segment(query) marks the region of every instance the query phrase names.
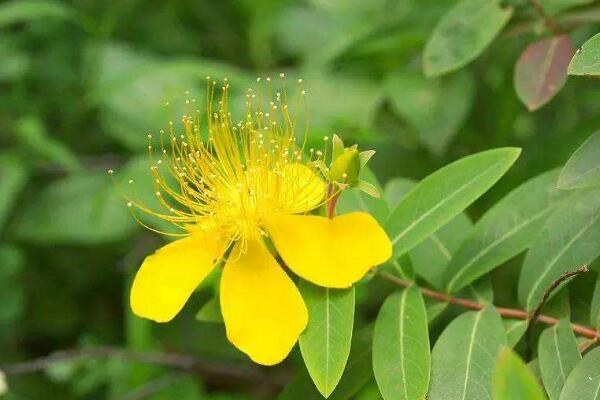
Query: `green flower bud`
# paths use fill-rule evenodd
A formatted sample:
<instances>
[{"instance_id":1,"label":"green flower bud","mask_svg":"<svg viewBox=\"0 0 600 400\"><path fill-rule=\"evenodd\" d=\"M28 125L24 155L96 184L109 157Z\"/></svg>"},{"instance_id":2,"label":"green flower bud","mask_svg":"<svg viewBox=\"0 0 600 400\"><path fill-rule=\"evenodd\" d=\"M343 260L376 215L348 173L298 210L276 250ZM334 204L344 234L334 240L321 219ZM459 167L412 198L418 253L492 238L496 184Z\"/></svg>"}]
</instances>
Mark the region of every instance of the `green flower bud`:
<instances>
[{"instance_id":1,"label":"green flower bud","mask_svg":"<svg viewBox=\"0 0 600 400\"><path fill-rule=\"evenodd\" d=\"M331 165L329 175L330 180L333 181L353 186L357 184L361 165L359 153L355 148L346 148L343 153L334 160Z\"/></svg>"}]
</instances>

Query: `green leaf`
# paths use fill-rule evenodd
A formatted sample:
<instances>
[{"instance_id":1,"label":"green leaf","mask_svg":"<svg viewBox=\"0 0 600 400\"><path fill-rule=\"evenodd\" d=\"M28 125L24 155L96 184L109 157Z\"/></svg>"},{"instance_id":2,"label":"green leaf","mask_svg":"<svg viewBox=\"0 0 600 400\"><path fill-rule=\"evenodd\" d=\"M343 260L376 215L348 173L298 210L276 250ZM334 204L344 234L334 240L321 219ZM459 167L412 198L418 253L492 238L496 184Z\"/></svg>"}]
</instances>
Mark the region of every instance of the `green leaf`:
<instances>
[{"instance_id":1,"label":"green leaf","mask_svg":"<svg viewBox=\"0 0 600 400\"><path fill-rule=\"evenodd\" d=\"M368 381L373 379L372 364L373 325L368 325L356 331L353 336L350 353L344 374L338 385L330 397L329 400L344 400L348 399L361 389Z\"/></svg>"},{"instance_id":2,"label":"green leaf","mask_svg":"<svg viewBox=\"0 0 600 400\"><path fill-rule=\"evenodd\" d=\"M26 205L17 225L17 236L22 239L33 241L50 243L57 242L92 243L117 240L126 236L136 224L128 213L126 203L120 200L111 185L109 177L104 172L75 175L52 183L46 187Z\"/></svg>"},{"instance_id":3,"label":"green leaf","mask_svg":"<svg viewBox=\"0 0 600 400\"><path fill-rule=\"evenodd\" d=\"M568 71L569 75L600 75L600 33L598 33L584 43L580 49L578 49L570 63Z\"/></svg>"},{"instance_id":4,"label":"green leaf","mask_svg":"<svg viewBox=\"0 0 600 400\"><path fill-rule=\"evenodd\" d=\"M367 383L356 395L354 400L384 400L375 381Z\"/></svg>"},{"instance_id":5,"label":"green leaf","mask_svg":"<svg viewBox=\"0 0 600 400\"><path fill-rule=\"evenodd\" d=\"M570 189L583 188L593 186L600 185L600 130L592 135L574 152L565 165L559 176L557 185L561 189Z\"/></svg>"},{"instance_id":6,"label":"green leaf","mask_svg":"<svg viewBox=\"0 0 600 400\"><path fill-rule=\"evenodd\" d=\"M448 223L438 230L430 235L423 241L413 248L409 252L415 274L423 278L436 288L442 289L444 285L445 275L448 265L454 254L472 231L473 224L465 213L460 213Z\"/></svg>"},{"instance_id":7,"label":"green leaf","mask_svg":"<svg viewBox=\"0 0 600 400\"><path fill-rule=\"evenodd\" d=\"M333 289L320 287L302 280L298 285L306 304L310 318L307 328L300 337L299 342L302 355L310 375L319 392L326 398L333 392L341 378L349 356L350 350L354 317L355 299L354 288L344 289Z\"/></svg>"},{"instance_id":8,"label":"green leaf","mask_svg":"<svg viewBox=\"0 0 600 400\"><path fill-rule=\"evenodd\" d=\"M364 211L369 213L381 223L385 221L389 214L389 208L385 201L381 198L375 198L360 190L350 188L343 191L336 205L336 209L339 215L353 211ZM361 169L359 178L375 186L381 194L382 190L375 174L365 167Z\"/></svg>"},{"instance_id":9,"label":"green leaf","mask_svg":"<svg viewBox=\"0 0 600 400\"><path fill-rule=\"evenodd\" d=\"M430 369L430 354L427 315L423 298L420 290L416 285L387 297L380 311L375 324L373 343L373 369L378 386L384 399L412 400L425 398L428 389Z\"/></svg>"},{"instance_id":10,"label":"green leaf","mask_svg":"<svg viewBox=\"0 0 600 400\"><path fill-rule=\"evenodd\" d=\"M577 194L571 201L560 204L546 222L526 256L521 272L518 289L519 301L528 310L533 310L541 300L547 287L564 273L568 271L573 271L595 259L600 253L600 190L588 190Z\"/></svg>"},{"instance_id":11,"label":"green leaf","mask_svg":"<svg viewBox=\"0 0 600 400\"><path fill-rule=\"evenodd\" d=\"M569 35L563 34L540 40L528 46L517 61L514 74L514 84L518 97L527 107L529 111L535 111L547 103L559 92L566 82L568 65L575 51Z\"/></svg>"},{"instance_id":12,"label":"green leaf","mask_svg":"<svg viewBox=\"0 0 600 400\"><path fill-rule=\"evenodd\" d=\"M479 153L465 157L446 166L423 179L410 193L405 196L392 212L385 225L387 231L393 243L395 257L399 256L412 248L451 220L492 186L512 165L521 152L519 148L500 148Z\"/></svg>"},{"instance_id":13,"label":"green leaf","mask_svg":"<svg viewBox=\"0 0 600 400\"><path fill-rule=\"evenodd\" d=\"M12 24L50 18L65 19L74 19L76 14L74 9L62 2L46 0L13 0L0 6L0 28Z\"/></svg>"},{"instance_id":14,"label":"green leaf","mask_svg":"<svg viewBox=\"0 0 600 400\"><path fill-rule=\"evenodd\" d=\"M434 30L425 47L423 62L425 74L429 77L438 76L459 69L473 60L492 42L508 21L513 13L511 8L500 8L500 0L461 0L444 16Z\"/></svg>"},{"instance_id":15,"label":"green leaf","mask_svg":"<svg viewBox=\"0 0 600 400\"><path fill-rule=\"evenodd\" d=\"M416 184L416 182L410 179L402 177L397 177L391 179L387 182L383 191L383 197L386 202L391 209L395 208L405 195L409 193L413 189Z\"/></svg>"},{"instance_id":16,"label":"green leaf","mask_svg":"<svg viewBox=\"0 0 600 400\"><path fill-rule=\"evenodd\" d=\"M21 191L26 183L29 175L27 169L23 163L19 160L17 156L10 154L2 154L0 157L0 182L3 182L0 185L0 231L9 216Z\"/></svg>"},{"instance_id":17,"label":"green leaf","mask_svg":"<svg viewBox=\"0 0 600 400\"><path fill-rule=\"evenodd\" d=\"M598 400L600 395L600 348L595 348L586 355L583 359L574 369L568 377L560 396L560 400Z\"/></svg>"},{"instance_id":18,"label":"green leaf","mask_svg":"<svg viewBox=\"0 0 600 400\"><path fill-rule=\"evenodd\" d=\"M449 142L458 131L470 110L474 96L474 84L471 75L464 71L450 76L435 80L427 80L420 72L400 71L392 75L386 83L388 93L396 110L417 132L420 140L433 154L442 154Z\"/></svg>"},{"instance_id":19,"label":"green leaf","mask_svg":"<svg viewBox=\"0 0 600 400\"><path fill-rule=\"evenodd\" d=\"M600 329L600 275L596 282L595 288L593 294L590 311L590 321L591 325L596 327Z\"/></svg>"},{"instance_id":20,"label":"green leaf","mask_svg":"<svg viewBox=\"0 0 600 400\"><path fill-rule=\"evenodd\" d=\"M540 229L554 209L565 196L563 191L556 190L555 185L558 174L558 169L540 175L529 180L512 191L490 209L477 223L469 236L455 253L446 270L445 278L446 282L445 286L447 291L454 293L526 249L531 245Z\"/></svg>"},{"instance_id":21,"label":"green leaf","mask_svg":"<svg viewBox=\"0 0 600 400\"><path fill-rule=\"evenodd\" d=\"M452 220L415 247L410 252L410 257L414 272L435 287L441 289L443 285L444 274L447 266L454 253L471 231L472 227L472 223L466 214L461 213ZM414 181L404 178L395 178L387 182L384 192L384 196L390 208L394 208L400 201L416 184Z\"/></svg>"},{"instance_id":22,"label":"green leaf","mask_svg":"<svg viewBox=\"0 0 600 400\"><path fill-rule=\"evenodd\" d=\"M223 320L221 312L219 297L213 297L206 302L200 309L196 315L194 319L204 322L212 322L223 323Z\"/></svg>"},{"instance_id":23,"label":"green leaf","mask_svg":"<svg viewBox=\"0 0 600 400\"><path fill-rule=\"evenodd\" d=\"M503 321L505 328L507 339L507 345L513 349L521 339L527 330L528 322L523 320L514 320L508 319Z\"/></svg>"},{"instance_id":24,"label":"green leaf","mask_svg":"<svg viewBox=\"0 0 600 400\"><path fill-rule=\"evenodd\" d=\"M34 153L39 158L48 160L59 165L69 172L76 172L81 168L78 160L74 154L66 145L50 136L39 118L31 116L19 120L15 128L15 134L21 141L23 146Z\"/></svg>"},{"instance_id":25,"label":"green leaf","mask_svg":"<svg viewBox=\"0 0 600 400\"><path fill-rule=\"evenodd\" d=\"M541 334L538 345L538 352L539 364L543 383L550 400L558 400L563 387L568 376L575 366L581 359L576 339L570 325L569 321L563 320L558 324L547 329Z\"/></svg>"},{"instance_id":26,"label":"green leaf","mask_svg":"<svg viewBox=\"0 0 600 400\"><path fill-rule=\"evenodd\" d=\"M503 325L500 316L493 307L488 307L482 311L466 313L458 317L448 325L436 343L432 353L432 364L431 383L429 391L428 400L477 400L491 398L492 391L491 378L492 372L497 355L506 344L506 338Z\"/></svg>"},{"instance_id":27,"label":"green leaf","mask_svg":"<svg viewBox=\"0 0 600 400\"><path fill-rule=\"evenodd\" d=\"M509 348L504 348L500 353L496 361L493 374L493 400L545 400L546 398L543 391L537 381L535 377L524 362Z\"/></svg>"}]
</instances>

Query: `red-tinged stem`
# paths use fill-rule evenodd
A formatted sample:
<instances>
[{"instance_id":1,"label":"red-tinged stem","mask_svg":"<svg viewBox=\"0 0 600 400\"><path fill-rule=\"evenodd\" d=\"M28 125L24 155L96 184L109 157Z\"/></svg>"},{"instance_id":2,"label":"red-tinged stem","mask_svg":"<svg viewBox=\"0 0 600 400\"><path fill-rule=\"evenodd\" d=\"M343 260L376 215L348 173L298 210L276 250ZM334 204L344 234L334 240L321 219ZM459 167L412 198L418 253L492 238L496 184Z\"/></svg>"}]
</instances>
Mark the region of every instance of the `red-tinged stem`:
<instances>
[{"instance_id":1,"label":"red-tinged stem","mask_svg":"<svg viewBox=\"0 0 600 400\"><path fill-rule=\"evenodd\" d=\"M485 309L486 305L465 299L451 296L444 293L435 291L427 288L420 287L421 292L426 296L442 302L448 303L474 310L480 310ZM531 319L531 315L526 310L515 309L500 307L495 307L500 315L506 318L518 319L527 321ZM574 332L580 335L594 340L600 343L600 333L592 328L577 324L571 324L571 327ZM396 285L403 287L413 286L413 282L399 278L388 273L378 271L376 275ZM539 314L532 320L549 325L555 325L559 323L559 319L544 315Z\"/></svg>"}]
</instances>

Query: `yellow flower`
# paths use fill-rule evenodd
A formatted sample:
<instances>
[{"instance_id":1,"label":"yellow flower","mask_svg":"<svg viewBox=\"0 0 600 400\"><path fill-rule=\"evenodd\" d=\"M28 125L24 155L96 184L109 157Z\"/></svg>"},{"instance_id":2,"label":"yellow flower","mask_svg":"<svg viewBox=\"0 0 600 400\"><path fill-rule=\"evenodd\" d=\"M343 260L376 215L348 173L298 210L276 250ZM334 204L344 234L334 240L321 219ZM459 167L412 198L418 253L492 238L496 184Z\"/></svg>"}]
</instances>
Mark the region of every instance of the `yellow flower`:
<instances>
[{"instance_id":1,"label":"yellow flower","mask_svg":"<svg viewBox=\"0 0 600 400\"><path fill-rule=\"evenodd\" d=\"M155 157L151 134L149 145L156 196L164 211L156 212L132 198L129 205L168 221L181 229L181 238L163 247L145 259L134 280L130 298L131 308L136 315L159 322L168 322L180 311L192 293L217 264L224 264L220 282L220 303L228 339L255 362L266 365L276 364L287 356L308 323L307 308L287 269L303 279L324 287L347 288L359 280L374 266L384 262L391 256L391 244L385 232L370 215L359 211L330 218L306 214L323 205L338 193L331 193L320 169L327 154L305 148L306 134L299 145L295 133L300 123L289 113L286 91L269 96L271 85L269 78L267 84L247 91L245 119L234 123L229 112L228 81L224 81L218 107L212 108L216 82L209 82L206 130L201 129L200 114L197 110L182 117L184 134L176 135L171 122L167 133L160 132L159 156ZM191 107L196 103L194 99L185 101Z\"/></svg>"}]
</instances>

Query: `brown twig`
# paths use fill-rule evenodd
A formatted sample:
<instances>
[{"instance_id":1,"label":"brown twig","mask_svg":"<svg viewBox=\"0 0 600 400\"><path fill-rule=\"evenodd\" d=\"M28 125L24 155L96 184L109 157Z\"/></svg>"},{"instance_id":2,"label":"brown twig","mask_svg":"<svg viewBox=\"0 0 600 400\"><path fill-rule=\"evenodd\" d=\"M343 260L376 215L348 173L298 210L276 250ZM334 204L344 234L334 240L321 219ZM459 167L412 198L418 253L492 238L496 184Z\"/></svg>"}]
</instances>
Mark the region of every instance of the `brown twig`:
<instances>
[{"instance_id":1,"label":"brown twig","mask_svg":"<svg viewBox=\"0 0 600 400\"><path fill-rule=\"evenodd\" d=\"M276 370L268 370L259 366L205 359L189 355L160 352L138 352L111 346L100 346L87 348L59 351L37 359L17 363L0 365L0 369L8 376L20 375L44 370L55 364L63 362L75 362L92 358L104 358L121 359L132 362L161 365L180 371L189 372L196 372L200 374L208 381L240 381L252 383L264 383L276 388L282 388L289 383L292 377L286 371Z\"/></svg>"},{"instance_id":2,"label":"brown twig","mask_svg":"<svg viewBox=\"0 0 600 400\"><path fill-rule=\"evenodd\" d=\"M547 287L541 300L533 312L528 319L528 323L526 333L526 338L528 345L528 358L530 358L533 347L533 321L537 320L541 313L543 308L554 291L563 283L569 279L578 275L589 271L587 265L585 265L575 271L569 271L564 273L549 286Z\"/></svg>"},{"instance_id":3,"label":"brown twig","mask_svg":"<svg viewBox=\"0 0 600 400\"><path fill-rule=\"evenodd\" d=\"M453 297L446 294L429 289L421 287L421 292L426 296L435 299L439 301L457 305L466 308L474 310L480 310L485 309L486 305L461 298ZM530 320L530 315L527 311L523 310L499 307L495 307L500 315L506 318L525 320ZM572 323L571 327L574 332L580 335L594 340L600 343L600 333L589 327ZM377 272L376 275L396 285L403 287L407 287L412 286L413 282L399 278L388 273L382 272ZM540 314L533 320L549 325L555 325L559 323L559 319Z\"/></svg>"},{"instance_id":4,"label":"brown twig","mask_svg":"<svg viewBox=\"0 0 600 400\"><path fill-rule=\"evenodd\" d=\"M547 14L545 10L539 1L540 0L529 0L530 5L532 6L544 21L547 28L553 33L558 35L562 33L562 32L555 20L548 14Z\"/></svg>"},{"instance_id":5,"label":"brown twig","mask_svg":"<svg viewBox=\"0 0 600 400\"><path fill-rule=\"evenodd\" d=\"M567 280L580 274L588 272L589 270L587 265L585 265L578 269L579 270L565 272L562 276L554 281L545 291L542 299L539 303L534 311L528 320L528 332L531 328L532 322L536 320L539 316L543 308L551 295L561 284Z\"/></svg>"}]
</instances>

